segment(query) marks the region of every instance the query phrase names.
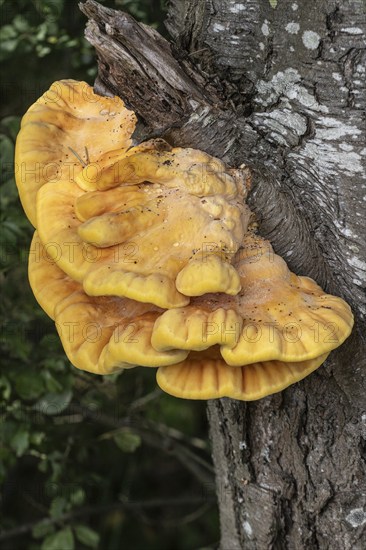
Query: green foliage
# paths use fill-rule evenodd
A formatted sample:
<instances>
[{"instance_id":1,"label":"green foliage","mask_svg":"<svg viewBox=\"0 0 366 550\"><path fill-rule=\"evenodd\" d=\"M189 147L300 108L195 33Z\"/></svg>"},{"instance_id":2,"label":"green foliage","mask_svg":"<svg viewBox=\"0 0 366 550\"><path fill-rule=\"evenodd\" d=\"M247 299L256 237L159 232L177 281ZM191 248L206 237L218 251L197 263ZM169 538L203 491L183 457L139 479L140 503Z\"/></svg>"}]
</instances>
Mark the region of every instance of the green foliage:
<instances>
[{"instance_id":1,"label":"green foliage","mask_svg":"<svg viewBox=\"0 0 366 550\"><path fill-rule=\"evenodd\" d=\"M92 529L84 525L75 525L75 533L78 540L86 546L90 548L98 548L100 538L98 534Z\"/></svg>"},{"instance_id":2,"label":"green foliage","mask_svg":"<svg viewBox=\"0 0 366 550\"><path fill-rule=\"evenodd\" d=\"M135 452L137 448L141 445L141 437L127 429L120 432L114 435L113 439L119 449L124 452L131 453Z\"/></svg>"},{"instance_id":3,"label":"green foliage","mask_svg":"<svg viewBox=\"0 0 366 550\"><path fill-rule=\"evenodd\" d=\"M43 543L40 550L74 550L75 546L74 536L72 531L69 527L56 532L49 535L45 538Z\"/></svg>"},{"instance_id":4,"label":"green foliage","mask_svg":"<svg viewBox=\"0 0 366 550\"><path fill-rule=\"evenodd\" d=\"M29 54L42 58L59 50L69 50L78 58L80 51L84 46L89 47L81 36L71 37L62 25L63 21L62 15L71 3L66 0L20 0L13 2L8 1L2 2L2 19L5 23L0 27L0 38L2 45L0 56L0 61L12 59L16 56L25 56Z\"/></svg>"},{"instance_id":5,"label":"green foliage","mask_svg":"<svg viewBox=\"0 0 366 550\"><path fill-rule=\"evenodd\" d=\"M0 287L1 292L0 325L1 366L0 371L0 484L3 490L1 550L57 550L97 548L117 550L123 547L150 550L189 550L209 545L218 539L218 523L213 493L214 483L206 434L205 404L178 400L162 394L156 387L153 369L135 369L106 377L99 377L78 371L67 360L52 321L46 316L35 301L27 281L27 258L33 231L20 206L13 173L14 145L22 114L56 79L73 78L92 81L96 70L93 51L83 38L84 18L73 0L0 1L1 19L0 37L3 43L2 62L6 79L2 86L0 133L1 182L0 191ZM157 15L161 13L161 1L113 0L102 2L110 7L127 10L140 20L161 28Z\"/></svg>"}]
</instances>

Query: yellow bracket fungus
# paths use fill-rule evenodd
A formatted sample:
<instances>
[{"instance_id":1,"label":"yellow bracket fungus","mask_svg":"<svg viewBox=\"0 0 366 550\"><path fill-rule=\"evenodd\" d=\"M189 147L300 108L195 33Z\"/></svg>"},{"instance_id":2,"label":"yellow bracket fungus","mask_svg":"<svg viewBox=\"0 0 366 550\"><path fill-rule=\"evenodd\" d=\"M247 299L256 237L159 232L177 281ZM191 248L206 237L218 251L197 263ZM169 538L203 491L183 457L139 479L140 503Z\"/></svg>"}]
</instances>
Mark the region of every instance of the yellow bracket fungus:
<instances>
[{"instance_id":1,"label":"yellow bracket fungus","mask_svg":"<svg viewBox=\"0 0 366 550\"><path fill-rule=\"evenodd\" d=\"M194 162L190 166L196 186L202 195L191 194L183 176L180 185L177 174L180 163L174 156L174 149L170 154L169 167L156 170L156 163L150 163L155 171L149 178L155 182L145 181L137 184L121 181L118 186L102 191L85 191L72 181L61 181L42 186L38 191L36 205L36 225L43 243L60 268L83 285L85 292L91 296L114 295L123 296L143 302L150 302L164 308L179 307L189 303L190 297L212 292L222 292L233 295L240 291L239 276L231 264L233 256L239 247L248 225L250 213L244 202L245 186L242 178L230 175L229 171L208 173L209 184L200 187L197 182L208 166L213 166L213 158L198 152L192 151ZM164 167L166 153L155 152L160 164ZM137 152L137 156L142 164L146 155L152 156L151 152L145 153ZM228 183L228 196L225 195L224 180ZM216 183L218 195L212 195ZM199 165L198 160L204 160L207 165ZM130 149L128 159L135 158ZM226 169L220 163L216 168ZM181 149L176 155L182 156Z\"/></svg>"},{"instance_id":2,"label":"yellow bracket fungus","mask_svg":"<svg viewBox=\"0 0 366 550\"><path fill-rule=\"evenodd\" d=\"M220 294L210 294L192 299L189 306L167 310L156 320L151 342L157 350L179 349L200 351L216 344L220 344L222 357L228 365L241 366L260 361L306 361L328 353L341 344L350 334L354 322L350 308L342 299L327 294L311 279L297 276L290 272L284 260L274 253L270 243L252 233L248 233L234 261L234 265L240 277L242 290L235 296L231 297Z\"/></svg>"},{"instance_id":3,"label":"yellow bracket fungus","mask_svg":"<svg viewBox=\"0 0 366 550\"><path fill-rule=\"evenodd\" d=\"M56 83L25 113L17 140L15 160L16 181L25 212L36 229L29 257L29 280L34 293L41 306L54 321L67 356L77 368L99 374L105 374L139 365L157 368L157 382L164 391L183 398L208 399L226 396L243 400L254 400L279 391L305 377L322 364L331 350L340 345L351 332L353 321L351 310L342 299L327 294L311 279L294 275L269 244L249 230L251 214L245 202L250 179L247 169L230 169L221 161L201 151L188 148L173 148L161 138L135 145L131 141L137 118L120 99L100 97L84 82L65 80Z\"/></svg>"},{"instance_id":4,"label":"yellow bracket fungus","mask_svg":"<svg viewBox=\"0 0 366 550\"><path fill-rule=\"evenodd\" d=\"M15 175L21 201L24 209L32 224L36 226L36 193L46 182L72 180L83 170L83 165L94 163L107 150L125 150L131 146L131 136L135 128L136 118L132 111L127 110L122 100L117 97L109 98L96 95L87 83L70 80L56 81L28 110L22 119L20 131L17 138L15 156Z\"/></svg>"},{"instance_id":5,"label":"yellow bracket fungus","mask_svg":"<svg viewBox=\"0 0 366 550\"><path fill-rule=\"evenodd\" d=\"M77 368L99 374L105 374L138 365L156 367L180 362L186 358L187 352L176 350L165 352L158 352L151 346L151 335L155 320L163 310L155 306L117 297L91 297L85 294L80 284L69 278L48 255L35 231L29 257L29 278L32 289L40 305L54 321L65 351L69 359Z\"/></svg>"},{"instance_id":6,"label":"yellow bracket fungus","mask_svg":"<svg viewBox=\"0 0 366 550\"><path fill-rule=\"evenodd\" d=\"M325 360L328 354L307 361L293 362L273 361L259 362L240 367L228 366L214 347L204 352L190 352L187 359L181 363L171 366L159 367L157 374L157 382L161 389L170 394L177 397L191 399L211 399L225 397L248 401L256 400L271 394L277 393L292 384L301 380L319 367Z\"/></svg>"}]
</instances>

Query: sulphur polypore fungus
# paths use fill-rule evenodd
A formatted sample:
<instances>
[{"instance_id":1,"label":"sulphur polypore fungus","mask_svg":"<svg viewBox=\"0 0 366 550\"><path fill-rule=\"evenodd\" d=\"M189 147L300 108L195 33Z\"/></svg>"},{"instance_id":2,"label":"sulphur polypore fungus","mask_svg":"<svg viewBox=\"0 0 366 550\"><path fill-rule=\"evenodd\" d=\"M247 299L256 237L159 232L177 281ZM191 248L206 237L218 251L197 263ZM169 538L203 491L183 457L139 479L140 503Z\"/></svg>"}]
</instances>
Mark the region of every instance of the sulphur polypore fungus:
<instances>
[{"instance_id":1,"label":"sulphur polypore fungus","mask_svg":"<svg viewBox=\"0 0 366 550\"><path fill-rule=\"evenodd\" d=\"M29 258L29 278L32 289L39 304L54 321L66 353L71 362L79 369L100 374L109 374L115 371L140 365L155 367L174 364L185 359L188 353L184 351L174 350L160 353L151 346L151 336L155 320L164 311L151 304L146 304L129 299L109 296L91 297L84 293L81 285L68 277L47 254L46 250L42 244L36 231L33 238Z\"/></svg>"},{"instance_id":2,"label":"sulphur polypore fungus","mask_svg":"<svg viewBox=\"0 0 366 550\"><path fill-rule=\"evenodd\" d=\"M217 294L209 294L192 300L187 307L169 309L156 320L151 344L158 350L180 349L200 351L218 344L223 358L228 365L241 366L259 361L306 361L329 352L340 345L349 334L351 314L349 306L340 298L326 294L312 279L297 276L290 272L284 260L274 253L269 242L249 232L243 240L242 247L235 256L234 265L240 277L242 290L234 297Z\"/></svg>"},{"instance_id":3,"label":"sulphur polypore fungus","mask_svg":"<svg viewBox=\"0 0 366 550\"><path fill-rule=\"evenodd\" d=\"M203 152L188 148L173 148L161 138L134 145L131 138L137 119L118 97L98 97L86 83L68 80L56 82L24 115L16 147L16 181L25 212L36 229L29 259L29 279L34 293L41 306L55 322L67 356L77 368L100 374L137 366L157 367L157 382L164 391L183 398L206 399L228 396L236 399L254 400L279 391L305 377L323 363L331 350L340 345L352 331L353 319L349 306L341 299L327 294L311 279L294 275L268 242L255 235L250 228L251 214L245 202L249 178L247 169L235 170Z\"/></svg>"},{"instance_id":4,"label":"sulphur polypore fungus","mask_svg":"<svg viewBox=\"0 0 366 550\"><path fill-rule=\"evenodd\" d=\"M102 191L85 191L72 181L52 182L40 188L37 197L37 227L41 239L45 246L52 243L48 251L62 270L81 283L88 294L93 296L112 295L124 296L143 302L150 302L164 308L184 306L189 303L190 297L212 292L222 292L233 295L240 290L239 276L231 264L233 255L238 249L248 226L250 212L243 199L245 188L236 171L228 171L222 163L199 151L176 149L166 152L155 149L143 153L138 146L136 155L131 147L124 160L136 164L135 156L143 166L140 172L150 167L153 171L138 177L140 183L134 184L134 173L121 170L117 184ZM220 243L220 254L211 254L217 247L216 243ZM118 166L124 161L120 160L114 165ZM182 178L178 177L180 167ZM105 172L101 169L101 179Z\"/></svg>"},{"instance_id":5,"label":"sulphur polypore fungus","mask_svg":"<svg viewBox=\"0 0 366 550\"><path fill-rule=\"evenodd\" d=\"M191 399L209 399L225 397L230 397L234 399L252 401L280 391L292 384L302 379L319 367L325 360L328 354L324 354L312 360L296 362L270 361L262 361L239 367L233 367L226 364L215 347L202 352L190 352L186 360L175 365L160 367L157 372L157 381L161 389L168 393L177 397Z\"/></svg>"},{"instance_id":6,"label":"sulphur polypore fungus","mask_svg":"<svg viewBox=\"0 0 366 550\"><path fill-rule=\"evenodd\" d=\"M131 146L131 136L135 128L136 118L133 112L126 109L122 100L116 97L108 98L96 95L88 84L71 80L64 80L55 82L28 110L22 119L20 131L17 138L15 154L15 175L21 201L28 218L35 227L36 223L36 194L43 185L52 181L72 181L82 171L84 166L96 160L107 150L125 150Z\"/></svg>"}]
</instances>

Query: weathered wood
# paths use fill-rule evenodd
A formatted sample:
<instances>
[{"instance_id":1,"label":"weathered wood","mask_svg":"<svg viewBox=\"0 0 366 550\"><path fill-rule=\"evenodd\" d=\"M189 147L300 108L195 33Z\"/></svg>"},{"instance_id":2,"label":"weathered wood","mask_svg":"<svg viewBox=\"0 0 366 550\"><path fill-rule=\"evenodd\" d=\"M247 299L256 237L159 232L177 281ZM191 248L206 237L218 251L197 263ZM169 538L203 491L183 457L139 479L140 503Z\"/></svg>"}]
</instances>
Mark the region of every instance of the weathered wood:
<instances>
[{"instance_id":1,"label":"weathered wood","mask_svg":"<svg viewBox=\"0 0 366 550\"><path fill-rule=\"evenodd\" d=\"M122 13L108 10L89 0L80 7L89 19L86 35L98 52L99 84L96 90L117 92L141 117L135 140L161 135L176 145L199 147L237 166L244 162L252 168L255 180L249 201L259 220L261 234L267 236L295 273L314 277L326 290L346 298L358 319L353 335L339 351L332 353L325 366L304 381L275 396L247 405L226 399L210 402L208 407L221 517L222 550L241 548L261 550L269 548L362 550L366 524L365 426L366 422L366 332L364 322L366 310L366 239L364 198L366 153L365 135L366 83L365 12L363 0L352 0L340 4L334 0L320 0L315 4L279 0L275 9L265 0L232 1L228 0L171 0L167 27L175 41L173 46L150 29Z\"/></svg>"}]
</instances>

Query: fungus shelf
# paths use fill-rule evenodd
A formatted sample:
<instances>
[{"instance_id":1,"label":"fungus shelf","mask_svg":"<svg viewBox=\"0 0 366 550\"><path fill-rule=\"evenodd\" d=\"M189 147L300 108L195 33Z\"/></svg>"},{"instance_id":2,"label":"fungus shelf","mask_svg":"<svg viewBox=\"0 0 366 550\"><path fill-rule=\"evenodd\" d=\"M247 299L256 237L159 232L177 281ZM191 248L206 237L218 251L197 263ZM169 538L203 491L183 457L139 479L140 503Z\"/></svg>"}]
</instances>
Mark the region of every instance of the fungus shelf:
<instances>
[{"instance_id":1,"label":"fungus shelf","mask_svg":"<svg viewBox=\"0 0 366 550\"><path fill-rule=\"evenodd\" d=\"M157 382L163 390L178 397L194 399L210 399L226 396L243 400L254 400L279 391L307 376L324 362L329 353L349 337L353 324L352 311L342 299L327 294L311 279L291 273L283 259L274 253L270 243L254 233L251 214L245 200L250 184L249 171L244 167L233 169L204 152L188 148L174 148L160 138L134 145L135 114L127 109L120 98L99 97L85 82L66 80L55 83L24 115L16 146L16 180L24 210L36 229L29 258L29 280L38 302L55 323L67 356L76 367L97 374L106 374L136 366L157 367Z\"/></svg>"}]
</instances>

